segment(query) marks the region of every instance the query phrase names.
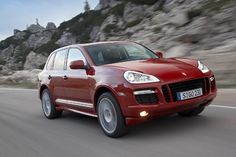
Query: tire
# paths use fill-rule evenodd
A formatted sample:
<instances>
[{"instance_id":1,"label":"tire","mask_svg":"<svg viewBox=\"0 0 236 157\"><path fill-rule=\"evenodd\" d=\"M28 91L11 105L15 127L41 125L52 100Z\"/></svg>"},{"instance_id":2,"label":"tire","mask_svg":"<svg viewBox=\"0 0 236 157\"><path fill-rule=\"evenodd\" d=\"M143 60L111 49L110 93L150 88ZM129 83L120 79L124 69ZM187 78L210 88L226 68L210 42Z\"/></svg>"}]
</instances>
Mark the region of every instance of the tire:
<instances>
[{"instance_id":1,"label":"tire","mask_svg":"<svg viewBox=\"0 0 236 157\"><path fill-rule=\"evenodd\" d=\"M126 133L126 129L124 117L122 113L118 103L115 98L112 94L107 92L108 93L104 93L99 97L97 105L97 110L98 120L101 127L103 131L107 136L115 138L120 137Z\"/></svg>"},{"instance_id":2,"label":"tire","mask_svg":"<svg viewBox=\"0 0 236 157\"><path fill-rule=\"evenodd\" d=\"M205 106L200 106L194 109L181 112L178 113L179 115L183 117L187 117L196 116L203 112L205 108Z\"/></svg>"},{"instance_id":3,"label":"tire","mask_svg":"<svg viewBox=\"0 0 236 157\"><path fill-rule=\"evenodd\" d=\"M44 114L46 118L51 119L53 119L61 117L62 113L62 111L60 111L56 110L56 109L53 103L48 89L44 89L41 95L41 99L42 109Z\"/></svg>"}]
</instances>

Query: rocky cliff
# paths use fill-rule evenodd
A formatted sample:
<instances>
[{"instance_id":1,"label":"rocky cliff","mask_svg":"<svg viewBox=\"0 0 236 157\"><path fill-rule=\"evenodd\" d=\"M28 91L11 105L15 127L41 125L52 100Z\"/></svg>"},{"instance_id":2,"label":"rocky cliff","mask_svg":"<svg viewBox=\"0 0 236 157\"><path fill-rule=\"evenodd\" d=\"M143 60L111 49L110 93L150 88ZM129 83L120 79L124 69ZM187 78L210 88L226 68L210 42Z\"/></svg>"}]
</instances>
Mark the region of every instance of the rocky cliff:
<instances>
[{"instance_id":1,"label":"rocky cliff","mask_svg":"<svg viewBox=\"0 0 236 157\"><path fill-rule=\"evenodd\" d=\"M31 25L28 29L23 31L15 30L15 35L0 42L0 70L2 75L7 75L10 71L15 70L42 68L49 53L59 47L71 44L88 42L114 40L132 40L144 44L153 50L163 51L165 57L188 57L202 60L205 63L216 73L218 84L229 87L236 86L236 67L234 64L236 60L236 0L100 0L100 9L80 14L68 21L64 22L57 28L53 23L49 23L45 28L39 25Z\"/></svg>"}]
</instances>

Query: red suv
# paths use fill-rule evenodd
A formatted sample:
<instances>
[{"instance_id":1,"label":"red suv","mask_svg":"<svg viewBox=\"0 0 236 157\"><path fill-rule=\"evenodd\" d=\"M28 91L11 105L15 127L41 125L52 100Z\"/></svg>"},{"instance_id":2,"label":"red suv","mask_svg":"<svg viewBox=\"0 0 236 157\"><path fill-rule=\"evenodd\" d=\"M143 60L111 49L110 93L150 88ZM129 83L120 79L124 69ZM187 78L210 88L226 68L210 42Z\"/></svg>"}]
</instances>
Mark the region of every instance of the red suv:
<instances>
[{"instance_id":1,"label":"red suv","mask_svg":"<svg viewBox=\"0 0 236 157\"><path fill-rule=\"evenodd\" d=\"M214 75L206 66L199 61L181 58L163 58L160 52L155 53L149 49L139 44L131 42L101 42L97 43L72 45L58 49L51 53L43 70L39 75L39 94L42 104L43 114L50 119L61 117L63 110L71 111L90 116L97 117L100 125L105 134L111 137L117 137L122 135L128 126L149 120L161 116L176 113L182 116L195 116L202 112L207 105L209 105L216 96L216 87Z\"/></svg>"}]
</instances>

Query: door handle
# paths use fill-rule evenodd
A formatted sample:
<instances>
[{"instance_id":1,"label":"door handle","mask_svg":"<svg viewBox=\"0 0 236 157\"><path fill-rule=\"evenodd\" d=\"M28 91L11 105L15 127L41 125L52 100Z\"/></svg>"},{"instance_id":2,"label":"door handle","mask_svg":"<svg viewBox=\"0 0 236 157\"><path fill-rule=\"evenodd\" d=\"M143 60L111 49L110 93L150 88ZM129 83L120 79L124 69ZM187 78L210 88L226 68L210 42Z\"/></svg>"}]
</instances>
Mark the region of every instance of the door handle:
<instances>
[{"instance_id":1,"label":"door handle","mask_svg":"<svg viewBox=\"0 0 236 157\"><path fill-rule=\"evenodd\" d=\"M52 78L50 74L48 77L49 80Z\"/></svg>"},{"instance_id":2,"label":"door handle","mask_svg":"<svg viewBox=\"0 0 236 157\"><path fill-rule=\"evenodd\" d=\"M63 77L64 80L67 80L68 78L65 74Z\"/></svg>"}]
</instances>

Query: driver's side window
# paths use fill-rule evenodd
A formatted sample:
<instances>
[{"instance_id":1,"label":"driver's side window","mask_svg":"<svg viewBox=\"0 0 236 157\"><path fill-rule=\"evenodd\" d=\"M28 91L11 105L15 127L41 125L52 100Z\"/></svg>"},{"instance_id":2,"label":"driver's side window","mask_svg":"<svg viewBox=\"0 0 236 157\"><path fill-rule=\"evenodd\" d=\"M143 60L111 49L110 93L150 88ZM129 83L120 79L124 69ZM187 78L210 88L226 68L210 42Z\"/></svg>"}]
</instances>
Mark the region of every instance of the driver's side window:
<instances>
[{"instance_id":1,"label":"driver's side window","mask_svg":"<svg viewBox=\"0 0 236 157\"><path fill-rule=\"evenodd\" d=\"M85 58L80 50L76 48L70 48L69 51L67 61L67 70L68 70L72 69L70 67L70 63L73 61L79 60L83 60L85 65L87 65L86 59Z\"/></svg>"}]
</instances>

